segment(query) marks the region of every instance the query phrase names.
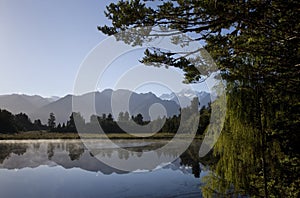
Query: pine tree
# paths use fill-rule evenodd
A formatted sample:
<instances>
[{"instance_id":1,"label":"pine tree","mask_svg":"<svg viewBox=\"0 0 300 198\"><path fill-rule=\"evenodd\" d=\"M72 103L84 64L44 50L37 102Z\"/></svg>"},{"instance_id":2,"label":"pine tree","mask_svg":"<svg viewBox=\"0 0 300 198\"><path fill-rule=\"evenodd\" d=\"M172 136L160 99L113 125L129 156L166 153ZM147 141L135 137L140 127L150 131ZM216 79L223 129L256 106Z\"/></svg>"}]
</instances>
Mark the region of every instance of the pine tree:
<instances>
[{"instance_id":1,"label":"pine tree","mask_svg":"<svg viewBox=\"0 0 300 198\"><path fill-rule=\"evenodd\" d=\"M192 60L187 57L178 58L179 55L174 52L166 52L160 49L147 49L141 62L145 64L150 63L157 66L166 64L182 69L185 74L186 82L198 82L202 78L216 71L220 72L227 85L227 110L225 126L214 150L215 155L219 157L218 163L212 168L216 175L212 175L203 189L205 195L223 193L238 194L247 193L251 195L267 197L271 196L296 197L299 193L299 154L296 148L299 141L299 136L296 132L300 126L299 115L300 109L299 62L300 58L299 39L300 18L298 9L300 5L299 1L293 0L284 1L278 0L248 1L208 1L189 0L165 1L158 3L157 7L148 4L149 1L132 0L109 4L105 15L112 21L112 26L103 26L98 28L104 33L112 35L133 27L145 27L149 26L169 28L178 31L178 35L174 32L173 38L180 42L184 39L180 37L182 32L194 35L194 41L202 41L218 67L218 70L201 70L200 75ZM140 34L127 31L118 38L132 45L138 45L144 41L145 33L151 35L151 29ZM205 57L205 53L201 51L193 52ZM227 190L233 183L235 192ZM211 106L217 109L219 104L215 103ZM189 119L181 117L185 120Z\"/></svg>"},{"instance_id":2,"label":"pine tree","mask_svg":"<svg viewBox=\"0 0 300 198\"><path fill-rule=\"evenodd\" d=\"M55 124L56 119L54 113L50 113L50 115L48 121L48 126L50 131L54 131L54 130L56 126L56 122Z\"/></svg>"}]
</instances>

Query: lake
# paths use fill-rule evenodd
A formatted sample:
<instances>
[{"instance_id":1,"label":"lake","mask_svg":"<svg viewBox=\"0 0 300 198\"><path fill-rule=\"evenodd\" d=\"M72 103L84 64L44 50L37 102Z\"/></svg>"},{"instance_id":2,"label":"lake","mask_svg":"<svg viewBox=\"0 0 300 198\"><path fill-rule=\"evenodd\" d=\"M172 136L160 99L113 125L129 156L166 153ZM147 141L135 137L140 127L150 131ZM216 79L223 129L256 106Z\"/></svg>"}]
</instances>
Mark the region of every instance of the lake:
<instances>
[{"instance_id":1,"label":"lake","mask_svg":"<svg viewBox=\"0 0 300 198\"><path fill-rule=\"evenodd\" d=\"M176 149L158 153L155 149L164 144L163 140L149 140L145 141L141 140L118 140L119 144L127 148L128 152L122 152L116 147L112 147L106 144L104 140L91 140L96 144L105 146L97 150L97 156L83 145L80 140L6 140L0 142L0 187L1 197L9 198L12 197L30 197L34 198L47 197L143 197L201 197L201 178L208 173L208 168L200 162L197 154L199 150L200 142L194 142L190 145L189 149L177 158L168 163L162 163L151 169L139 168L137 163L135 170L130 171L120 170L107 165L105 161L127 162L133 159L143 157L143 151L149 151L155 153L161 159L166 162L176 155ZM134 155L135 151L141 151L139 155Z\"/></svg>"}]
</instances>

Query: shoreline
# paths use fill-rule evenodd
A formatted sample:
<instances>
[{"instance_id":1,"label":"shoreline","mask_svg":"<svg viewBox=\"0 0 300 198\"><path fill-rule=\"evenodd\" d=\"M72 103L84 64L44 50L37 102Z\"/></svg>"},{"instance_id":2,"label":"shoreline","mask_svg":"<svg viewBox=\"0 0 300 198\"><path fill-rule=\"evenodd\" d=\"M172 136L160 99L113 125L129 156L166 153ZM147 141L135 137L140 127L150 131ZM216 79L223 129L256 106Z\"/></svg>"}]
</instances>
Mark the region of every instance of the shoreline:
<instances>
[{"instance_id":1,"label":"shoreline","mask_svg":"<svg viewBox=\"0 0 300 198\"><path fill-rule=\"evenodd\" d=\"M162 139L169 140L173 138L176 134L170 133L157 133L153 135L151 134L138 134L134 135L122 133L97 134L93 133L88 133L79 135L78 133L62 133L54 132L36 131L33 131L29 132L23 132L15 134L0 134L0 143L2 139L3 140L66 140L95 139L124 139L133 140ZM204 136L200 135L196 135L194 136L190 134L182 134L177 136L180 138L185 139L193 138L198 140L202 140Z\"/></svg>"}]
</instances>

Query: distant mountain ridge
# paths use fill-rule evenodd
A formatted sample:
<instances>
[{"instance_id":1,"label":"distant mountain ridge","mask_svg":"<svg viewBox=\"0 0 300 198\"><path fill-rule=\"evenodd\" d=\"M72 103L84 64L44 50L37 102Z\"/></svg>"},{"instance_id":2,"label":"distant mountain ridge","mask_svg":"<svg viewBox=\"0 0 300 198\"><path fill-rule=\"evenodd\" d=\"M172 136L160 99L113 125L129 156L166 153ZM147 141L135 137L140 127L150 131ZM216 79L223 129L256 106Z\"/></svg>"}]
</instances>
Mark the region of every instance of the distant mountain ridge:
<instances>
[{"instance_id":1,"label":"distant mountain ridge","mask_svg":"<svg viewBox=\"0 0 300 198\"><path fill-rule=\"evenodd\" d=\"M127 102L123 98L130 98L129 103L129 111L130 115L136 115L139 113L143 114L144 120L150 120L149 109L152 104L158 103L165 107L167 111L167 116L179 115L179 106L173 101L162 100L152 93L140 94L135 93L128 90L117 90L115 91L108 89L101 92L93 92L77 96L68 95L52 103L46 105L40 108L29 116L34 119L40 118L44 124L47 120L50 112L54 113L58 122L62 123L67 121L72 111L78 112L78 110L72 110L72 101L80 101L81 105L81 109L79 111L84 117L88 122L91 115L91 111L86 111L88 105L85 106L85 103L89 103L93 97L95 104L96 115L99 115L112 113L112 98L113 100L114 110L117 114L117 116L119 112L124 112L127 110L123 104Z\"/></svg>"},{"instance_id":2,"label":"distant mountain ridge","mask_svg":"<svg viewBox=\"0 0 300 198\"><path fill-rule=\"evenodd\" d=\"M22 94L11 94L9 95L1 95L0 98L0 107L1 109L5 109L15 114L23 112L29 114L46 105L59 99L59 97L55 97L45 98L41 96L37 95L31 95L33 96Z\"/></svg>"},{"instance_id":3,"label":"distant mountain ridge","mask_svg":"<svg viewBox=\"0 0 300 198\"><path fill-rule=\"evenodd\" d=\"M96 114L101 116L103 113L107 114L112 113L112 103L114 106L114 112L116 112L115 119L119 112L125 112L127 109L124 104L129 101L125 101L126 98L130 98L129 103L129 111L130 115L136 115L139 113L143 114L144 120L150 120L149 110L153 104L159 104L165 108L168 117L179 114L179 109L189 106L193 97L198 97L200 103L200 107L205 106L211 101L211 97L210 93L204 92L196 92L187 89L183 90L178 93L164 94L159 97L152 93L136 93L125 89L115 90L107 89L100 92L93 92L84 94L79 96L67 95L61 98L57 97L46 98L36 95L32 96L21 94L23 95L18 94L4 95L0 96L0 109L6 109L15 114L22 112L27 114L31 119L32 121L39 119L46 124L50 113L53 112L56 118L56 123L65 123L73 111L72 106L72 101L79 101L83 104L79 112L83 115L88 123L91 112L85 110L88 109L85 104L89 102L93 97L95 104Z\"/></svg>"},{"instance_id":4,"label":"distant mountain ridge","mask_svg":"<svg viewBox=\"0 0 300 198\"><path fill-rule=\"evenodd\" d=\"M215 99L215 96L210 94L210 93L203 91L197 92L199 91L194 91L190 89L184 89L177 93L163 94L160 97L161 99L166 100L174 101L179 105L184 108L190 105L193 98L197 97L199 101L200 105L200 109L203 106L207 106L211 101Z\"/></svg>"},{"instance_id":5,"label":"distant mountain ridge","mask_svg":"<svg viewBox=\"0 0 300 198\"><path fill-rule=\"evenodd\" d=\"M129 103L129 111L130 115L136 115L139 113L143 114L144 120L150 120L149 109L154 104L159 104L165 107L167 116L170 117L174 115L178 115L180 107L176 102L161 99L151 92L147 93L137 93L127 90L118 90L114 91L110 89L106 89L101 92L93 92L85 94L79 96L67 95L64 97L52 101L48 98L44 98L40 96L32 96L13 94L0 96L0 109L6 109L14 114L22 112L28 114L32 121L38 119L39 119L46 124L50 113L53 112L56 118L56 123L65 123L69 118L71 114L74 110L72 108L72 100L81 101L82 104L90 102L92 96L95 101L95 107L97 115L107 114L112 113L111 102L113 98L114 112L125 112L126 110L124 103L126 103L125 98L130 98ZM81 111L80 112L88 122L91 115L85 112L85 107L83 104Z\"/></svg>"}]
</instances>

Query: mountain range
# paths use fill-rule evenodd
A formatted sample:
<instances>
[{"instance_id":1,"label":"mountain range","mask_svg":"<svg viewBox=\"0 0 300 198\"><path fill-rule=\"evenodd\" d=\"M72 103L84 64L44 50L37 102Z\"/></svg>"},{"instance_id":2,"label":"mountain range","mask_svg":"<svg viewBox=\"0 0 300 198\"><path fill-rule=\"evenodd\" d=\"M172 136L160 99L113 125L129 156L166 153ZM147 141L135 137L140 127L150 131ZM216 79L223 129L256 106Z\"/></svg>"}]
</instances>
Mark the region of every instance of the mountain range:
<instances>
[{"instance_id":1,"label":"mountain range","mask_svg":"<svg viewBox=\"0 0 300 198\"><path fill-rule=\"evenodd\" d=\"M215 99L215 96L210 94L210 93L203 91L199 92L188 89L184 89L177 93L163 94L160 97L161 99L166 100L174 101L179 105L182 107L185 107L190 106L192 100L196 97L198 98L200 104L199 107L200 108L203 106L207 106L211 101Z\"/></svg>"},{"instance_id":2,"label":"mountain range","mask_svg":"<svg viewBox=\"0 0 300 198\"><path fill-rule=\"evenodd\" d=\"M55 96L53 97L47 98L37 95L29 96L31 95L19 94L12 94L10 95L0 95L0 108L8 110L14 114L20 113L21 112L29 114L32 113L37 110L37 109L49 104L59 99L60 98Z\"/></svg>"},{"instance_id":3,"label":"mountain range","mask_svg":"<svg viewBox=\"0 0 300 198\"><path fill-rule=\"evenodd\" d=\"M195 92L188 90L183 90L178 93L164 94L159 97L152 93L137 93L127 90L122 89L114 91L110 89L106 89L101 92L93 92L77 96L71 95L67 95L61 98L56 97L46 98L36 95L32 96L20 94L4 95L0 96L0 109L5 109L15 114L22 112L27 114L33 120L39 119L46 124L50 113L53 112L56 118L56 123L65 123L69 118L73 110L72 107L72 102L78 101L82 104L88 103L93 98L95 105L96 114L99 115L112 113L112 103L114 106L114 112L124 112L127 110L126 105L126 99L129 99L129 113L132 115L142 114L145 120L150 120L151 117L155 118L161 115L161 111L152 113L150 118L149 110L153 104L157 104L161 105L165 108L167 117L179 114L180 105L179 100L182 108L183 107L189 106L192 99L196 96L198 97L201 106L206 105L210 102L210 94L206 92ZM81 105L80 113L82 114L87 121L89 121L90 113L91 112L85 111L85 105Z\"/></svg>"}]
</instances>

